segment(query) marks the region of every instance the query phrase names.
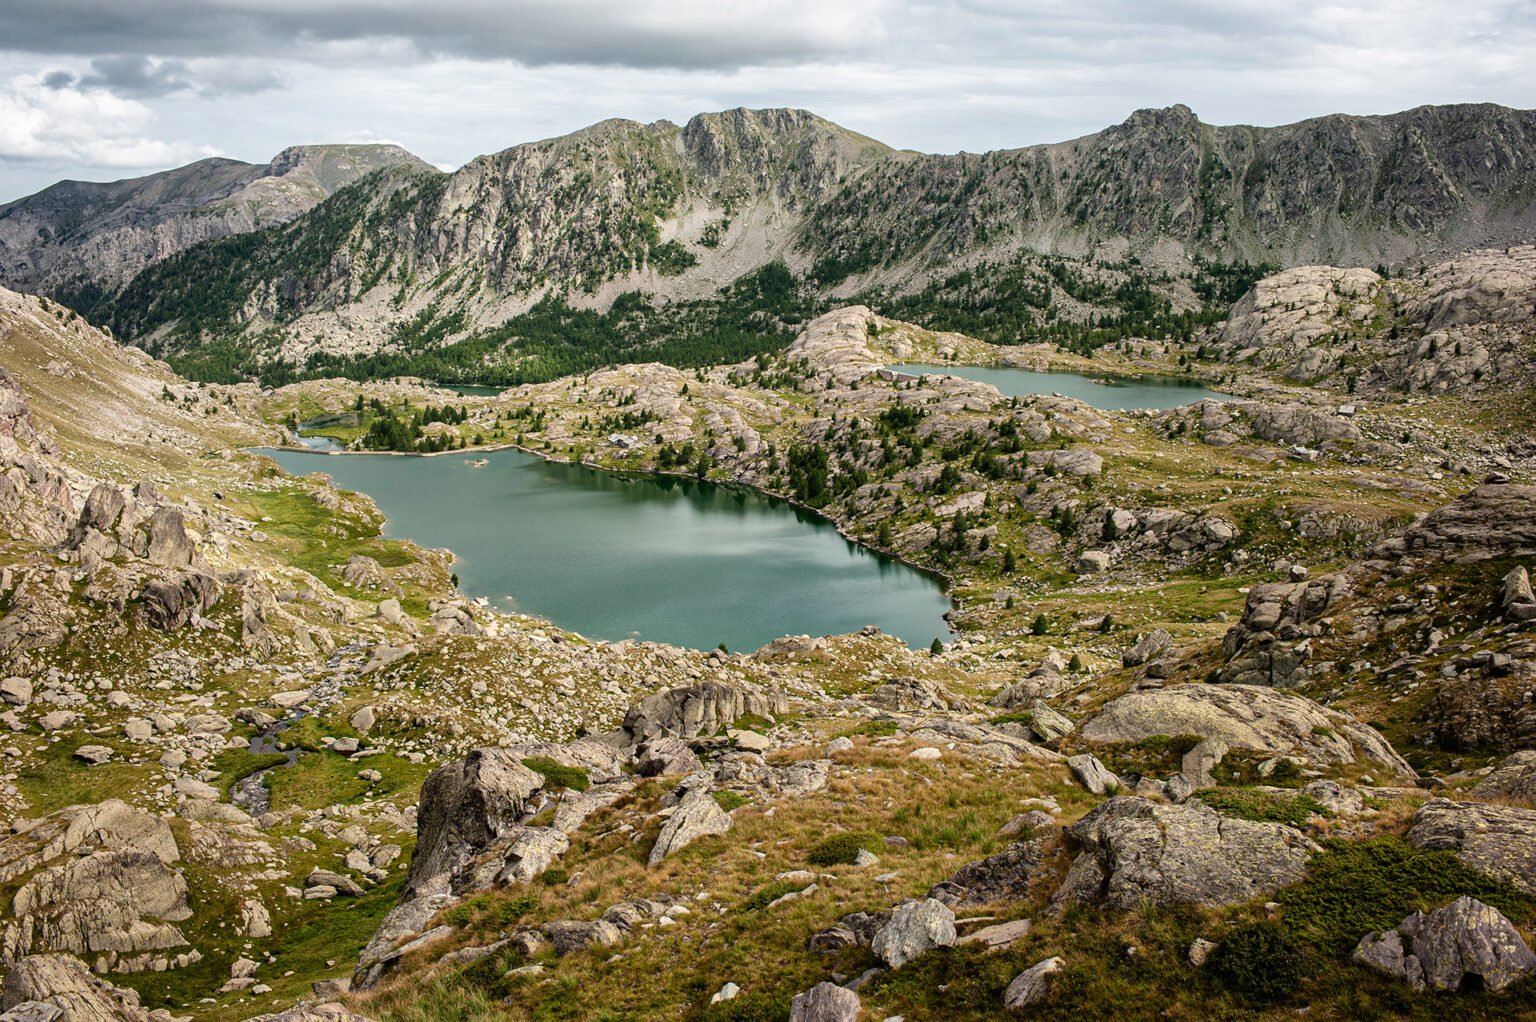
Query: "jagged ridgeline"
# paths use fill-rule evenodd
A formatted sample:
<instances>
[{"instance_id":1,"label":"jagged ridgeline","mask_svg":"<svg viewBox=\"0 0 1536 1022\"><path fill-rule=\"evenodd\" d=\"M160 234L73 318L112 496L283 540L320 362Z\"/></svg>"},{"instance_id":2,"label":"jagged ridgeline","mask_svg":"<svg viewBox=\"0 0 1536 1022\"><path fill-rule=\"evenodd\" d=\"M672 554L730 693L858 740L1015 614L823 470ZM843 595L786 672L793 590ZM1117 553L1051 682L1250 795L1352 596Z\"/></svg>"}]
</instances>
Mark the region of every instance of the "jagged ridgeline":
<instances>
[{"instance_id":1,"label":"jagged ridgeline","mask_svg":"<svg viewBox=\"0 0 1536 1022\"><path fill-rule=\"evenodd\" d=\"M1489 105L1425 107L1385 117L1326 117L1278 128L1210 127L1184 107L1138 112L1118 126L1070 142L976 155L933 156L894 150L801 110L733 111L695 116L686 126L607 121L579 132L478 158L451 175L405 161L381 166L289 222L195 244L149 266L122 287L96 283L56 292L98 322L201 380L416 374L446 381L506 384L544 380L614 362L661 361L684 367L737 360L782 347L808 317L854 298L911 321L1003 343L1050 341L1085 352L1127 336L1184 337L1217 318L1265 271L1310 262L1397 267L1441 252L1521 240L1532 231L1536 114Z\"/></svg>"}]
</instances>

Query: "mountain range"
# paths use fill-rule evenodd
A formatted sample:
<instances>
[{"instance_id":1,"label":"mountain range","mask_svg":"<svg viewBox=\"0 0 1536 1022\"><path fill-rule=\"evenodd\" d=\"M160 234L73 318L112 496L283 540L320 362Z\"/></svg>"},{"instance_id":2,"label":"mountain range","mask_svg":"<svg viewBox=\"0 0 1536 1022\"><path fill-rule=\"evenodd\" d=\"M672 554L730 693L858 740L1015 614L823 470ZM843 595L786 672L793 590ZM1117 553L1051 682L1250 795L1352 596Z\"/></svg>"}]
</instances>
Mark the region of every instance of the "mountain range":
<instances>
[{"instance_id":1,"label":"mountain range","mask_svg":"<svg viewBox=\"0 0 1536 1022\"><path fill-rule=\"evenodd\" d=\"M395 147L310 147L286 151L265 168L214 160L113 186L64 183L0 208L0 284L50 294L198 378L235 379L268 373L417 371L464 379L531 380L582 367L582 360L521 341L553 333L586 332L603 355L657 346L657 337L750 336L733 353L784 340L805 315L855 297L922 323L1004 341L1046 339L1087 348L1123 336L1185 333L1202 310L1223 312L1265 269L1312 263L1400 267L1474 246L1502 246L1536 237L1536 112L1483 104L1423 107L1383 117L1328 116L1274 128L1207 126L1186 107L1138 111L1121 124L1073 141L982 154L930 155L895 150L802 110L735 110L695 116L685 125L610 120L559 138L514 146L444 174ZM759 279L782 265L788 282Z\"/></svg>"}]
</instances>

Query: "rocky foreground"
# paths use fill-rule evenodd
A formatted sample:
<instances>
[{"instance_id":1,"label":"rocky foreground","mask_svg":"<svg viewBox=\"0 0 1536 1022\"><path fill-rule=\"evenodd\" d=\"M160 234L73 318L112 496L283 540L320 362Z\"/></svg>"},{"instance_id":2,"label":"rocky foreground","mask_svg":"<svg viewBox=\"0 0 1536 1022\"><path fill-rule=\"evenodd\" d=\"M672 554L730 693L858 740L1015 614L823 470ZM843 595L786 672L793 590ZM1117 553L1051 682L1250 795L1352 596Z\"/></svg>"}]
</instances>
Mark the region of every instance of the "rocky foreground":
<instances>
[{"instance_id":1,"label":"rocky foreground","mask_svg":"<svg viewBox=\"0 0 1536 1022\"><path fill-rule=\"evenodd\" d=\"M699 372L633 365L466 402L464 422L433 427L468 446L515 443L553 458L738 481L821 509L846 532L954 579L956 640L930 653L878 633L786 637L748 653L595 642L543 621L502 613L454 591L451 555L381 538L378 509L317 475L294 480L247 447L284 438L277 421L352 404L357 384L194 386L40 299L0 295L0 823L0 1017L9 1022L205 1019L746 1019L1223 1018L1501 1018L1536 1012L1536 801L1530 682L1536 675L1536 499L1524 387L1532 343L1528 250L1427 269L1419 306L1399 282L1354 281L1361 300L1402 307L1346 344L1314 336L1329 369L1294 371L1268 318L1313 285L1331 287L1311 314L1370 324L1336 302L1345 273L1320 268L1263 282L1226 323L1182 349L1150 342L1100 354L1098 367L1193 365L1233 396L1167 412L1111 413L1054 395L1015 400L953 376L893 380L879 370L897 359L1063 364L1046 348L995 349L848 308L814 321L782 356ZM443 393L407 382L367 386L386 405L443 404ZM1475 339L1488 359L1462 371Z\"/></svg>"}]
</instances>

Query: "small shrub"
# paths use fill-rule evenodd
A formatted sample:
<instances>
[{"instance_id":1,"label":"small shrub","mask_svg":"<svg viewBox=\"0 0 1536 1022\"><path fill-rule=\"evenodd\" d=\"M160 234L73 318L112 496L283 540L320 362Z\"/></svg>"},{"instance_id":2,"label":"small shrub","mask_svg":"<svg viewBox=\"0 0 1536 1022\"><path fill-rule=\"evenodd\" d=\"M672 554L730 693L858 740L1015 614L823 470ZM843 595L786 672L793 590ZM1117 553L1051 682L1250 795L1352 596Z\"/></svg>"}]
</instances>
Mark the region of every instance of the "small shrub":
<instances>
[{"instance_id":1,"label":"small shrub","mask_svg":"<svg viewBox=\"0 0 1536 1022\"><path fill-rule=\"evenodd\" d=\"M470 897L442 913L442 922L464 929L472 923L483 924L490 929L504 929L514 924L538 907L538 899L531 895L506 897L494 892L487 892Z\"/></svg>"},{"instance_id":2,"label":"small shrub","mask_svg":"<svg viewBox=\"0 0 1536 1022\"><path fill-rule=\"evenodd\" d=\"M1323 806L1311 796L1300 794L1290 795L1240 788L1218 788L1201 791L1198 795L1199 800L1224 815L1257 821L1282 823L1301 828L1312 817L1329 815Z\"/></svg>"},{"instance_id":3,"label":"small shrub","mask_svg":"<svg viewBox=\"0 0 1536 1022\"><path fill-rule=\"evenodd\" d=\"M860 850L877 846L881 843L881 837L867 832L844 832L830 836L811 848L807 855L807 861L812 865L819 866L850 865L854 863Z\"/></svg>"},{"instance_id":4,"label":"small shrub","mask_svg":"<svg viewBox=\"0 0 1536 1022\"><path fill-rule=\"evenodd\" d=\"M1461 863L1452 852L1415 849L1401 837L1384 836L1361 841L1330 840L1324 843L1325 852L1313 858L1304 881L1281 892L1276 898L1285 906L1285 923L1298 938L1330 954L1347 954L1367 932L1394 927L1414 910L1430 910L1466 894L1494 907L1519 925L1536 917L1536 900Z\"/></svg>"},{"instance_id":5,"label":"small shrub","mask_svg":"<svg viewBox=\"0 0 1536 1022\"><path fill-rule=\"evenodd\" d=\"M856 735L868 737L888 737L896 734L899 729L898 724L893 720L875 720L862 724L848 733L849 737Z\"/></svg>"},{"instance_id":6,"label":"small shrub","mask_svg":"<svg viewBox=\"0 0 1536 1022\"><path fill-rule=\"evenodd\" d=\"M790 881L776 881L759 889L742 902L740 908L741 912L754 912L762 909L784 895L804 889L807 884Z\"/></svg>"},{"instance_id":7,"label":"small shrub","mask_svg":"<svg viewBox=\"0 0 1536 1022\"><path fill-rule=\"evenodd\" d=\"M539 882L547 887L559 886L567 883L571 876L566 869L556 867L549 869L539 875Z\"/></svg>"},{"instance_id":8,"label":"small shrub","mask_svg":"<svg viewBox=\"0 0 1536 1022\"><path fill-rule=\"evenodd\" d=\"M1281 1001L1295 993L1301 981L1303 956L1293 936L1277 922L1261 921L1245 925L1224 938L1210 962L1211 972L1233 991L1250 1001L1267 1004Z\"/></svg>"},{"instance_id":9,"label":"small shrub","mask_svg":"<svg viewBox=\"0 0 1536 1022\"><path fill-rule=\"evenodd\" d=\"M591 784L586 768L567 766L547 757L528 757L522 761L525 766L544 777L546 787L553 789L567 789L579 792L585 792Z\"/></svg>"},{"instance_id":10,"label":"small shrub","mask_svg":"<svg viewBox=\"0 0 1536 1022\"><path fill-rule=\"evenodd\" d=\"M1297 780L1300 775L1300 770L1296 763L1288 758L1281 758L1276 763L1269 777L1271 783L1280 785Z\"/></svg>"},{"instance_id":11,"label":"small shrub","mask_svg":"<svg viewBox=\"0 0 1536 1022\"><path fill-rule=\"evenodd\" d=\"M728 812L747 804L749 800L744 796L734 791L718 791L713 793L713 797L722 810Z\"/></svg>"},{"instance_id":12,"label":"small shrub","mask_svg":"<svg viewBox=\"0 0 1536 1022\"><path fill-rule=\"evenodd\" d=\"M744 993L730 1000L708 1005L697 1016L700 1022L781 1022L790 1015L790 994Z\"/></svg>"}]
</instances>

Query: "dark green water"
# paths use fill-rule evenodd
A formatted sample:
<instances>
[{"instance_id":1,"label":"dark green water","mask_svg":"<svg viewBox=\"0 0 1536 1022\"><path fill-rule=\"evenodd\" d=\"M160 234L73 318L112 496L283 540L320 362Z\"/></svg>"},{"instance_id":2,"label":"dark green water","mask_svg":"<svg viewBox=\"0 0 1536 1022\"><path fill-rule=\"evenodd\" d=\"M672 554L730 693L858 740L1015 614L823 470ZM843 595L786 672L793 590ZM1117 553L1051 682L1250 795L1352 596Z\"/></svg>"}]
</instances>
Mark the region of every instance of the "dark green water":
<instances>
[{"instance_id":1,"label":"dark green water","mask_svg":"<svg viewBox=\"0 0 1536 1022\"><path fill-rule=\"evenodd\" d=\"M1024 369L920 364L903 364L886 367L891 371L917 376L930 375L949 375L993 385L1005 396L1026 396L1058 393L1101 409L1130 410L1147 408L1168 409L1210 398L1225 400L1229 396L1210 391L1196 381L1165 377L1149 376L1132 379L1104 379L1071 373L1033 371Z\"/></svg>"},{"instance_id":2,"label":"dark green water","mask_svg":"<svg viewBox=\"0 0 1536 1022\"><path fill-rule=\"evenodd\" d=\"M840 634L873 624L917 647L949 634L941 616L951 606L937 579L849 542L824 520L785 503L749 492L695 481L618 476L577 466L552 464L514 450L489 453L483 468L471 466L478 456L401 457L266 451L292 473L326 472L343 488L369 493L387 517L385 534L455 551L462 592L487 598L500 607L538 615L589 637L615 640L632 637L706 649L723 642L733 651L748 651L785 634Z\"/></svg>"},{"instance_id":3,"label":"dark green water","mask_svg":"<svg viewBox=\"0 0 1536 1022\"><path fill-rule=\"evenodd\" d=\"M429 385L442 389L449 390L460 396L495 397L508 388L503 387L469 384L434 383Z\"/></svg>"}]
</instances>

